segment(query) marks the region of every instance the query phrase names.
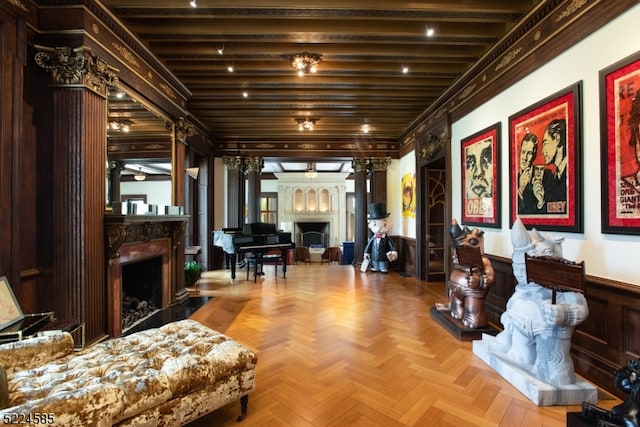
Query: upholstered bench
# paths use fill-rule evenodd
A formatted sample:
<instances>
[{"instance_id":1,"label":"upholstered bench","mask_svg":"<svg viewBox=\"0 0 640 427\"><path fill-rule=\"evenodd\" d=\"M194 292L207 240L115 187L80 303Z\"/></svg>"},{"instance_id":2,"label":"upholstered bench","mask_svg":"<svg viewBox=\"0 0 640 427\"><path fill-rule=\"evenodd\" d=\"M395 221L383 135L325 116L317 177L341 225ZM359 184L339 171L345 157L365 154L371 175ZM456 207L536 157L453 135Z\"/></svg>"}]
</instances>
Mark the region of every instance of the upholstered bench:
<instances>
[{"instance_id":1,"label":"upholstered bench","mask_svg":"<svg viewBox=\"0 0 640 427\"><path fill-rule=\"evenodd\" d=\"M0 345L0 366L5 367L8 392L8 406L0 409L0 421L18 414L42 414L49 423L62 426L108 426L159 425L172 426L183 425L231 402L241 400L240 421L247 413L248 393L254 389L256 356L252 350L224 335L191 320L185 320L97 344L77 353L73 353L73 340L68 333L36 338Z\"/></svg>"},{"instance_id":2,"label":"upholstered bench","mask_svg":"<svg viewBox=\"0 0 640 427\"><path fill-rule=\"evenodd\" d=\"M266 253L260 256L248 256L244 259L247 263L247 280L249 280L249 275L252 265L254 269L254 283L257 282L257 276L264 275L264 264L275 264L275 274L277 277L278 266L284 263L285 261L280 253Z\"/></svg>"}]
</instances>

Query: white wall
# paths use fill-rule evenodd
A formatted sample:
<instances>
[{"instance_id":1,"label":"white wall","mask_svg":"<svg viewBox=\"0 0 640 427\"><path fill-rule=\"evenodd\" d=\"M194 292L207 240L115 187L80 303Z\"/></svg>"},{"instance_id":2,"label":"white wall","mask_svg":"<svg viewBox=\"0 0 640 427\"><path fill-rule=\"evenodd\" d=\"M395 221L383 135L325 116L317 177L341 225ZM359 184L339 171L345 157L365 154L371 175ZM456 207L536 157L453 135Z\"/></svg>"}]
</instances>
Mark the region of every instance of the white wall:
<instances>
[{"instance_id":1,"label":"white wall","mask_svg":"<svg viewBox=\"0 0 640 427\"><path fill-rule=\"evenodd\" d=\"M387 211L391 213L391 218L393 222L393 228L389 234L411 238L416 238L416 219L402 216L403 205L402 200L402 180L403 176L409 173L416 174L415 165L415 154L413 151L398 160L393 160L387 170Z\"/></svg>"},{"instance_id":2,"label":"white wall","mask_svg":"<svg viewBox=\"0 0 640 427\"><path fill-rule=\"evenodd\" d=\"M582 103L583 143L583 195L584 233L551 233L565 237L563 246L565 258L578 261L585 260L587 274L630 283L640 283L634 264L640 251L640 237L602 234L600 230L601 210L600 115L598 76L599 71L637 51L640 47L637 41L637 26L640 19L640 4L624 14L573 47L463 118L452 124L452 215L460 221L461 215L461 181L460 140L497 122L502 122L500 159L502 229L485 229L485 252L501 256L511 257L509 213L509 140L508 117L513 114L581 80L583 84Z\"/></svg>"},{"instance_id":3,"label":"white wall","mask_svg":"<svg viewBox=\"0 0 640 427\"><path fill-rule=\"evenodd\" d=\"M147 204L164 205L172 205L171 193L172 194L171 180L167 180L165 181L133 181L121 182L120 187L121 195L147 195Z\"/></svg>"}]
</instances>

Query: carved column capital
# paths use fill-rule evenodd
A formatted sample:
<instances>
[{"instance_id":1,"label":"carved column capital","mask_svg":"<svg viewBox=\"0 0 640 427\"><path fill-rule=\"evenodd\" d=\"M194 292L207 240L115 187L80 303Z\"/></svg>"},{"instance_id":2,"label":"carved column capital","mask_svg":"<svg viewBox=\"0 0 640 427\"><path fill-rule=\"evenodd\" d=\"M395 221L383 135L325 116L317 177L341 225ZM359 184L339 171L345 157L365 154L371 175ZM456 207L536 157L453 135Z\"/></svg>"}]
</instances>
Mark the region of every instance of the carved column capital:
<instances>
[{"instance_id":1,"label":"carved column capital","mask_svg":"<svg viewBox=\"0 0 640 427\"><path fill-rule=\"evenodd\" d=\"M35 56L35 62L42 68L51 73L54 84L65 86L82 85L106 97L108 88L114 87L118 84L117 69L109 65L102 59L92 54L90 49L85 47L71 48L66 46L53 48L36 45L37 52Z\"/></svg>"},{"instance_id":2,"label":"carved column capital","mask_svg":"<svg viewBox=\"0 0 640 427\"><path fill-rule=\"evenodd\" d=\"M173 125L173 130L175 137L176 142L179 142L185 144L188 137L194 134L194 126L182 117L180 117L172 124L168 122L166 126L170 131Z\"/></svg>"},{"instance_id":3,"label":"carved column capital","mask_svg":"<svg viewBox=\"0 0 640 427\"><path fill-rule=\"evenodd\" d=\"M371 160L367 158L354 158L352 161L352 166L355 173L369 173L371 168Z\"/></svg>"},{"instance_id":4,"label":"carved column capital","mask_svg":"<svg viewBox=\"0 0 640 427\"><path fill-rule=\"evenodd\" d=\"M263 158L259 157L251 157L249 158L245 158L244 161L245 169L246 173L252 172L256 172L260 173L262 169L264 166L264 162Z\"/></svg>"},{"instance_id":5,"label":"carved column capital","mask_svg":"<svg viewBox=\"0 0 640 427\"><path fill-rule=\"evenodd\" d=\"M238 171L242 170L243 166L243 158L241 157L223 157L223 162L227 169L227 170L232 171Z\"/></svg>"},{"instance_id":6,"label":"carved column capital","mask_svg":"<svg viewBox=\"0 0 640 427\"><path fill-rule=\"evenodd\" d=\"M386 172L386 171L389 165L390 167L391 162L391 158L389 157L386 157L382 158L374 158L370 159L371 164L372 166L372 170L375 172Z\"/></svg>"}]
</instances>

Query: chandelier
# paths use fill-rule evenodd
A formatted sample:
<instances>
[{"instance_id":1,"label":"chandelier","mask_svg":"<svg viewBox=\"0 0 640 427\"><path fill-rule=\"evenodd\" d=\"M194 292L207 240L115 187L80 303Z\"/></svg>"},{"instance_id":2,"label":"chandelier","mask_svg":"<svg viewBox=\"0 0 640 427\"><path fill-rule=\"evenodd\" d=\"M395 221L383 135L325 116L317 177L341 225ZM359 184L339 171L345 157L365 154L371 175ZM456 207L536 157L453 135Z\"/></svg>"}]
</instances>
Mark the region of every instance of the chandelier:
<instances>
[{"instance_id":1,"label":"chandelier","mask_svg":"<svg viewBox=\"0 0 640 427\"><path fill-rule=\"evenodd\" d=\"M312 73L316 73L318 64L319 64L322 55L306 52L302 52L291 57L290 61L290 65L295 69L300 77L304 76L305 74Z\"/></svg>"},{"instance_id":2,"label":"chandelier","mask_svg":"<svg viewBox=\"0 0 640 427\"><path fill-rule=\"evenodd\" d=\"M307 166L307 168L305 172L305 177L309 179L313 179L317 177L317 172L313 166L312 163L308 163Z\"/></svg>"},{"instance_id":3,"label":"chandelier","mask_svg":"<svg viewBox=\"0 0 640 427\"><path fill-rule=\"evenodd\" d=\"M301 132L302 131L306 130L313 131L316 123L317 119L311 118L298 118L300 119L295 119L298 124L298 128Z\"/></svg>"}]
</instances>

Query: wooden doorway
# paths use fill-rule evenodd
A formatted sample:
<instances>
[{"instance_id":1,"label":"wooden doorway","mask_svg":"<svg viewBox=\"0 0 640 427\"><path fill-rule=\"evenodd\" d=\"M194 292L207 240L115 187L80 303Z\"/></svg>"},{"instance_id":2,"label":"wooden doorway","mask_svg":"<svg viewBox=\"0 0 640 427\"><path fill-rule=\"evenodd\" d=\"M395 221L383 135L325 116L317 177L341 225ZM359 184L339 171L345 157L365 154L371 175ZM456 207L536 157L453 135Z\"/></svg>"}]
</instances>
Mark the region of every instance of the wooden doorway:
<instances>
[{"instance_id":1,"label":"wooden doorway","mask_svg":"<svg viewBox=\"0 0 640 427\"><path fill-rule=\"evenodd\" d=\"M448 247L448 228L445 213L447 212L446 203L447 186L444 159L425 166L424 181L424 202L425 206L423 222L426 226L426 233L423 233L423 246L425 250L425 255L422 259L425 265L426 274L424 279L428 281L441 281L445 279L449 254Z\"/></svg>"},{"instance_id":2,"label":"wooden doorway","mask_svg":"<svg viewBox=\"0 0 640 427\"><path fill-rule=\"evenodd\" d=\"M417 236L416 243L418 278L427 281L444 281L448 275L450 260L449 250L450 244L449 230L451 214L451 193L450 164L449 134L447 126L444 124L428 131L423 136L417 146L417 164L419 191L420 197L418 202L417 217Z\"/></svg>"}]
</instances>

